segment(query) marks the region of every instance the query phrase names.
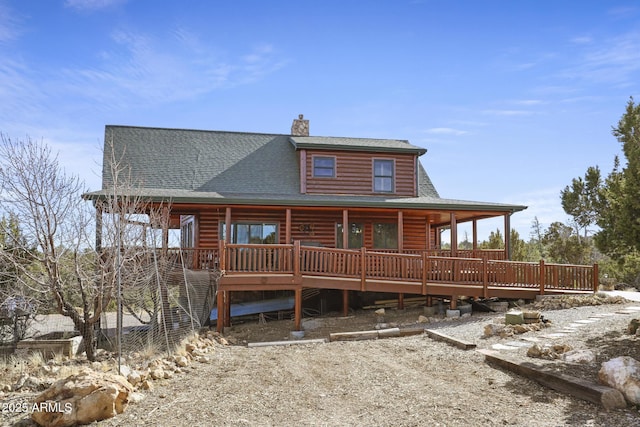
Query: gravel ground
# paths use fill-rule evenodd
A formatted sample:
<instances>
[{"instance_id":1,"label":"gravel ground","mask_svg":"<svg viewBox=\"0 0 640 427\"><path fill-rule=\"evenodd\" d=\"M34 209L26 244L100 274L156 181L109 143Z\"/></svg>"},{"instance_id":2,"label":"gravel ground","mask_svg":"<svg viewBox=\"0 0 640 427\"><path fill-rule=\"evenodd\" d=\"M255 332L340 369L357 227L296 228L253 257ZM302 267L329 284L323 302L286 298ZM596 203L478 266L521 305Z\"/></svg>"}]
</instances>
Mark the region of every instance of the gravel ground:
<instances>
[{"instance_id":1,"label":"gravel ground","mask_svg":"<svg viewBox=\"0 0 640 427\"><path fill-rule=\"evenodd\" d=\"M640 426L640 415L636 408L608 411L596 405L555 392L517 375L489 366L478 352L461 350L419 335L392 339L278 347L249 348L239 345L217 347L210 364L195 366L180 377L162 382L141 402L131 406L122 416L98 424L103 426L160 425L172 426L203 425L254 426L368 426L373 425L422 426L512 425L522 426ZM553 326L540 331L507 338L482 338L485 324L499 321L504 315L474 314L471 318L433 323L426 326L456 338L476 343L480 349L524 338L546 340L543 336L562 329L568 325L595 315L611 314L552 341L566 343L575 348L591 348L601 356L616 337L622 339L624 345L612 345L617 350L640 347L637 337L622 335L633 315L616 313L622 308L640 305L629 303L622 305L606 305L549 311L544 313ZM285 320L280 331L280 322L233 326L227 336L240 342L252 337L250 329L266 340L271 337L264 333L266 326L279 340L292 323ZM326 319L327 326L341 331L337 324L343 323L344 329L362 329L362 318L366 316ZM408 309L397 313L389 309L384 320L405 318L407 322L399 326L412 326L419 312ZM566 370L582 371L581 377L590 377L599 367L599 361L591 366L568 366ZM526 347L507 353L511 357L551 363L525 357ZM313 332L327 331L317 323Z\"/></svg>"},{"instance_id":2,"label":"gravel ground","mask_svg":"<svg viewBox=\"0 0 640 427\"><path fill-rule=\"evenodd\" d=\"M209 425L232 426L363 426L380 425L407 426L467 426L471 425L502 426L640 426L640 414L637 408L607 411L599 406L553 391L512 373L490 366L478 352L461 350L421 335L377 340L247 348L246 342L289 339L292 321L268 321L266 325L255 322L235 325L224 334L233 345L216 345L208 363L195 363L174 378L155 382L142 401L130 405L125 412L113 419L95 423L100 426L192 426ZM595 381L600 362L624 353L640 360L640 339L624 333L634 312L621 312L622 308L637 307L640 302L542 311L552 325L540 331L504 338L497 337L483 338L484 326L499 322L505 315L475 313L469 318L418 324L417 319L423 309L388 310L383 321L402 327L426 327L485 348L512 343L526 338L544 343L563 343L578 349L592 349L599 357L595 364L574 366L559 362L527 358L525 346L502 352L512 358L555 365L558 370ZM327 337L329 332L373 329L379 319L369 310L347 318L332 317L305 320L307 338ZM573 332L557 338L544 338L580 321L597 316L597 321L573 328Z\"/></svg>"}]
</instances>

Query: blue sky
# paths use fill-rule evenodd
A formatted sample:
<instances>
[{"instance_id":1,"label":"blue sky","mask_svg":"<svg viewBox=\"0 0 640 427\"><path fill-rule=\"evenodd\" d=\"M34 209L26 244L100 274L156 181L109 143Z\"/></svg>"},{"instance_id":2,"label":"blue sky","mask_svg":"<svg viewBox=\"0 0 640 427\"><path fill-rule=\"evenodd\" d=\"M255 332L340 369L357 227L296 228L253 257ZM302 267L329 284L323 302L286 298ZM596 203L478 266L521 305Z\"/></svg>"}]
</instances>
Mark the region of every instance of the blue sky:
<instances>
[{"instance_id":1,"label":"blue sky","mask_svg":"<svg viewBox=\"0 0 640 427\"><path fill-rule=\"evenodd\" d=\"M0 132L14 139L29 137L47 142L60 153L60 160L68 171L82 176L89 189L98 189L104 125L113 124L276 133L289 133L292 120L302 112L310 122L311 135L406 139L429 150L421 159L442 197L529 205L527 210L512 217L512 224L526 240L535 215L545 227L554 221L566 221L559 199L559 191L596 163L607 174L620 147L611 134L630 96L640 99L640 5L633 1L486 0L290 1L248 1L52 0L48 1L0 0ZM481 222L480 238L503 223Z\"/></svg>"}]
</instances>

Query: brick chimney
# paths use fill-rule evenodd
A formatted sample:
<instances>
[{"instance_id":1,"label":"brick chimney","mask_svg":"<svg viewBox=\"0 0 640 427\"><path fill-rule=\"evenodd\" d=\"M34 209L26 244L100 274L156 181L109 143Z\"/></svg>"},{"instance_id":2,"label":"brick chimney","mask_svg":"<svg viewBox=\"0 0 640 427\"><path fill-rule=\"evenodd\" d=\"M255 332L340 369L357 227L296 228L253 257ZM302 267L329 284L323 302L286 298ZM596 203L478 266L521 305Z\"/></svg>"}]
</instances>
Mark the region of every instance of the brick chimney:
<instances>
[{"instance_id":1,"label":"brick chimney","mask_svg":"<svg viewBox=\"0 0 640 427\"><path fill-rule=\"evenodd\" d=\"M298 119L294 119L291 130L291 136L309 136L309 120L303 120L303 114L299 114Z\"/></svg>"}]
</instances>

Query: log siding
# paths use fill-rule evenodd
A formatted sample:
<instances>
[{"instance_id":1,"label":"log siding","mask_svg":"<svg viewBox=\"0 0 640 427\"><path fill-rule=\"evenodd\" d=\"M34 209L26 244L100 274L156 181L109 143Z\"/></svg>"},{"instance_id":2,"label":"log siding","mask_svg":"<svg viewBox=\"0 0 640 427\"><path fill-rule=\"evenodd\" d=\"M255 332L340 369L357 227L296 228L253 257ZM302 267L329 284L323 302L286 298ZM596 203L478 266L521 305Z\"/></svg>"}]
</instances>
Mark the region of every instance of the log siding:
<instances>
[{"instance_id":1,"label":"log siding","mask_svg":"<svg viewBox=\"0 0 640 427\"><path fill-rule=\"evenodd\" d=\"M308 194L350 194L387 196L416 196L417 185L416 181L415 156L408 154L386 154L382 156L376 153L358 152L323 151L313 151L307 150L306 154L300 156L300 161L305 162L300 169L305 172L304 184L300 187ZM394 161L394 191L390 193L374 192L374 178L373 167L374 159L389 160ZM335 178L313 176L313 157L335 157Z\"/></svg>"}]
</instances>

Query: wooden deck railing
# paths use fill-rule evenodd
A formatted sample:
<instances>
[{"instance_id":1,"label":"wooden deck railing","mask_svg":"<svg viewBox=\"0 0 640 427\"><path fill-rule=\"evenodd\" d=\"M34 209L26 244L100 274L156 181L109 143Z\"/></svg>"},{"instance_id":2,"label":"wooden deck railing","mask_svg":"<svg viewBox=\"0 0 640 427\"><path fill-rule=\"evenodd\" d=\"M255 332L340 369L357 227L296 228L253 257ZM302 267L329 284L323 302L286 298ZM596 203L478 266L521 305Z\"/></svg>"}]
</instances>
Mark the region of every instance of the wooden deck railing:
<instances>
[{"instance_id":1,"label":"wooden deck railing","mask_svg":"<svg viewBox=\"0 0 640 427\"><path fill-rule=\"evenodd\" d=\"M364 283L367 279L409 282L423 285L423 290L428 283L437 284L479 285L506 288L534 289L543 295L546 290L563 291L597 291L598 273L597 265L590 266L537 263L495 260L488 257L476 258L433 256L427 251L416 254L381 252L362 249L356 250L300 246L299 241L292 245L254 245L226 244L221 241L220 264L226 275L243 274L261 274L276 273L297 276L321 276L341 278L360 278Z\"/></svg>"},{"instance_id":2,"label":"wooden deck railing","mask_svg":"<svg viewBox=\"0 0 640 427\"><path fill-rule=\"evenodd\" d=\"M184 265L186 268L190 269L205 270L219 268L219 250L217 249L205 248L169 248L168 253L169 259L175 263Z\"/></svg>"}]
</instances>

